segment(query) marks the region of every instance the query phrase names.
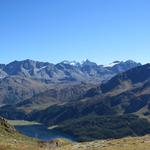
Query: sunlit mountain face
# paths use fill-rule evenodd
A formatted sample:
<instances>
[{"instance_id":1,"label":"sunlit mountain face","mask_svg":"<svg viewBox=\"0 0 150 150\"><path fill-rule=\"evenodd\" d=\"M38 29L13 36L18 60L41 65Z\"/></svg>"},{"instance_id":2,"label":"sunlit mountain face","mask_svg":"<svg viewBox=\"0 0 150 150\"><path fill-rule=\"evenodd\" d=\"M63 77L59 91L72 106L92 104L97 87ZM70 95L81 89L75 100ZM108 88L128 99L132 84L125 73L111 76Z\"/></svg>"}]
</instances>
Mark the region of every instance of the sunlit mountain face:
<instances>
[{"instance_id":1,"label":"sunlit mountain face","mask_svg":"<svg viewBox=\"0 0 150 150\"><path fill-rule=\"evenodd\" d=\"M31 98L39 93L49 90L53 89L57 91L56 95L60 95L58 92L63 94L64 89L71 89L71 94L67 95L66 93L61 96L61 99L74 99L82 97L85 93L85 92L96 85L100 84L103 82L105 82L117 74L125 71L140 65L142 64L129 60L129 61L122 62L117 61L112 64L114 65L109 66L99 65L93 62L86 60L82 62L71 61L64 61L57 64L50 63L46 62L41 62L27 59L22 61L14 61L8 64L1 64L0 67L0 96L1 94L0 101L1 104L10 104L19 102ZM81 95L77 89L77 86L82 87ZM57 96L57 99L60 99L59 96Z\"/></svg>"}]
</instances>

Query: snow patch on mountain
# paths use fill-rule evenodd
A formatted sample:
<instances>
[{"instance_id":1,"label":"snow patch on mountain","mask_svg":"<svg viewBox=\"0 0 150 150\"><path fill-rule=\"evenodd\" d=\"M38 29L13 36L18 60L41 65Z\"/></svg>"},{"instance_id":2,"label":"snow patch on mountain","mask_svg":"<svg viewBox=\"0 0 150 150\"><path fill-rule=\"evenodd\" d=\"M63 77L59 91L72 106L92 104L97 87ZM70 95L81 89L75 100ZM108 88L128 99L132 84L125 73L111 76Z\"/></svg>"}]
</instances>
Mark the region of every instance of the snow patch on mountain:
<instances>
[{"instance_id":1,"label":"snow patch on mountain","mask_svg":"<svg viewBox=\"0 0 150 150\"><path fill-rule=\"evenodd\" d=\"M109 64L103 66L105 67L112 67L121 63L121 61L115 61Z\"/></svg>"},{"instance_id":2,"label":"snow patch on mountain","mask_svg":"<svg viewBox=\"0 0 150 150\"><path fill-rule=\"evenodd\" d=\"M74 66L76 66L80 63L76 61L71 61L63 60L65 61L60 62L64 64L68 64Z\"/></svg>"}]
</instances>

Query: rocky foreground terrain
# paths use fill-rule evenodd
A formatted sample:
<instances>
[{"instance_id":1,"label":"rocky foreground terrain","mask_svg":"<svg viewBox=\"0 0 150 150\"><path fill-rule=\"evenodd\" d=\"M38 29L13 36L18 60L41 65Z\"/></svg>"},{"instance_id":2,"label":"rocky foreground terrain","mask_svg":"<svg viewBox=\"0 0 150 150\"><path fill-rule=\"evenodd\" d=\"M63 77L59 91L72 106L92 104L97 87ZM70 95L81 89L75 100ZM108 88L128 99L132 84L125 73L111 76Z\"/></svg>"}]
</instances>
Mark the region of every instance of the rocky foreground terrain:
<instances>
[{"instance_id":1,"label":"rocky foreground terrain","mask_svg":"<svg viewBox=\"0 0 150 150\"><path fill-rule=\"evenodd\" d=\"M84 143L80 143L69 145L63 146L65 147L55 148L58 150L149 150L150 144L150 136L145 136L143 137L130 137L121 139L113 140L109 140L105 141L101 140L102 141L96 141Z\"/></svg>"},{"instance_id":2,"label":"rocky foreground terrain","mask_svg":"<svg viewBox=\"0 0 150 150\"><path fill-rule=\"evenodd\" d=\"M150 135L145 136L141 137L129 137L120 139L112 140L98 140L90 142L84 142L80 143L76 142L68 141L64 139L60 139L49 142L42 142L38 140L24 136L19 133L10 125L8 123L6 120L0 117L0 150L149 150L150 144Z\"/></svg>"},{"instance_id":3,"label":"rocky foreground terrain","mask_svg":"<svg viewBox=\"0 0 150 150\"><path fill-rule=\"evenodd\" d=\"M113 140L100 140L91 142L79 143L72 143L68 141L66 141L62 139L51 142L46 142L32 141L27 139L25 140L19 139L21 140L9 138L4 140L4 139L0 141L0 150L31 150L29 149L36 150L149 150L150 144L150 136L145 136L143 137L130 137L121 139Z\"/></svg>"}]
</instances>

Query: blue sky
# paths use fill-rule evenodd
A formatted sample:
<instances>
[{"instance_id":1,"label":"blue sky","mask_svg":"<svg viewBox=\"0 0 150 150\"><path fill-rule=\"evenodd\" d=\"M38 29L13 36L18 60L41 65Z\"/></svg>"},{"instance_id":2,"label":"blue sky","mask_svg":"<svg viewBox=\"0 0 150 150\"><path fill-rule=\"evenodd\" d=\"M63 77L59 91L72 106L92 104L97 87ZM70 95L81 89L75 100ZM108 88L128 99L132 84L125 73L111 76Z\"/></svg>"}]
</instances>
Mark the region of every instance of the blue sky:
<instances>
[{"instance_id":1,"label":"blue sky","mask_svg":"<svg viewBox=\"0 0 150 150\"><path fill-rule=\"evenodd\" d=\"M47 61L55 63L65 60L75 60L80 61L87 58L100 64L106 64L115 60L124 60L131 59L145 63L150 61L150 0L0 0L0 63L7 63L13 60L34 59L36 60Z\"/></svg>"}]
</instances>

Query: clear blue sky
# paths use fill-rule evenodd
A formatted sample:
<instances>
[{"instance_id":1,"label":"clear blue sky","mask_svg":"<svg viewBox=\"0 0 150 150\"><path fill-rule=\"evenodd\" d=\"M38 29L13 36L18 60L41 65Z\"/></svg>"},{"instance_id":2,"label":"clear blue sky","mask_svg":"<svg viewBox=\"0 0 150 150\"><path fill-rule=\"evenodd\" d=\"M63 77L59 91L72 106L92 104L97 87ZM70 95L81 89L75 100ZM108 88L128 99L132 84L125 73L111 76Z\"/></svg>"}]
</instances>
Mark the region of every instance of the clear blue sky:
<instances>
[{"instance_id":1,"label":"clear blue sky","mask_svg":"<svg viewBox=\"0 0 150 150\"><path fill-rule=\"evenodd\" d=\"M145 63L145 62L150 62L150 0L0 0L0 63L6 63L13 60L32 59L52 62L56 63L63 60L75 60L80 61L87 58L100 64L106 64L115 60L124 60L131 59Z\"/></svg>"}]
</instances>

